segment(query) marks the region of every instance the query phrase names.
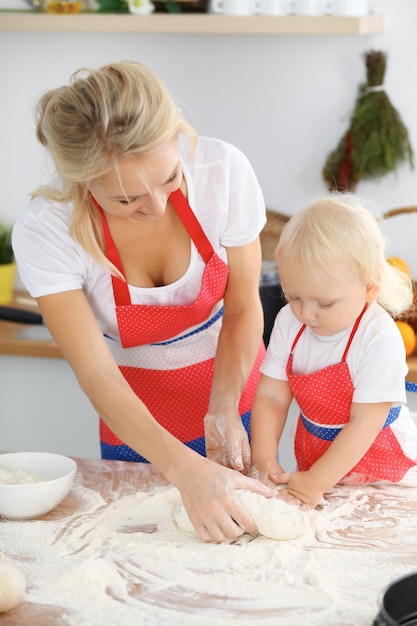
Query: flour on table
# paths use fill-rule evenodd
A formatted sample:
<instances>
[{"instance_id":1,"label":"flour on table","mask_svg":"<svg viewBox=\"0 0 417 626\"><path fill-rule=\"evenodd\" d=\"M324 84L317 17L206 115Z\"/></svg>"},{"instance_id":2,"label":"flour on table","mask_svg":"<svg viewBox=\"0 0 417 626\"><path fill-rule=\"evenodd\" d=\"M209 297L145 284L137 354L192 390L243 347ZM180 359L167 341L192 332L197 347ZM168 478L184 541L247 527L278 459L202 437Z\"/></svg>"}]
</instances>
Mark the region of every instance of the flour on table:
<instances>
[{"instance_id":1,"label":"flour on table","mask_svg":"<svg viewBox=\"0 0 417 626\"><path fill-rule=\"evenodd\" d=\"M378 612L377 597L389 583L413 570L417 561L417 489L401 487L338 487L327 494L324 504L292 521L298 529L296 538L277 541L264 535L245 535L236 542L202 544L194 532L185 532L178 520L183 515L180 492L174 487L155 488L151 493L141 492L119 495L109 504L100 495L87 489L76 478L73 489L78 507L64 519L1 520L0 548L9 558L18 560L28 583L24 602L42 606L52 613L48 622L70 626L101 626L105 624L129 626L247 626L299 626L306 623L310 626L370 626ZM271 513L263 511L265 504L261 499L244 505L261 511L261 522L256 521L264 533L281 532L287 524L281 524L279 531L261 528ZM290 522L285 511L279 510L277 517ZM369 576L370 563L379 563Z\"/></svg>"},{"instance_id":2,"label":"flour on table","mask_svg":"<svg viewBox=\"0 0 417 626\"><path fill-rule=\"evenodd\" d=\"M0 466L0 484L28 484L40 482L42 479L36 475L26 472L22 470L11 470L7 468Z\"/></svg>"},{"instance_id":3,"label":"flour on table","mask_svg":"<svg viewBox=\"0 0 417 626\"><path fill-rule=\"evenodd\" d=\"M252 518L257 527L260 534L271 539L287 541L300 537L309 533L312 529L311 522L311 518L308 512L301 511L301 509L278 498L267 498L250 490L240 489L237 493L242 503ZM184 506L181 503L174 513L176 523L183 530L193 533L195 532Z\"/></svg>"}]
</instances>

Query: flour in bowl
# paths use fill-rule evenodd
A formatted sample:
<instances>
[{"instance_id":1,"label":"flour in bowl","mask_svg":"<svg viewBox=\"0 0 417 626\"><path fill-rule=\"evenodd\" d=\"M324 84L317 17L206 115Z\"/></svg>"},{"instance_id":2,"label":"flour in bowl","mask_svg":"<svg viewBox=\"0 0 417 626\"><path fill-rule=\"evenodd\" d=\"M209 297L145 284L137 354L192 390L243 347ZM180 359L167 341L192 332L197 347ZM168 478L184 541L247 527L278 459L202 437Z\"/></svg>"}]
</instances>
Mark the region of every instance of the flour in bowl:
<instances>
[{"instance_id":1,"label":"flour in bowl","mask_svg":"<svg viewBox=\"0 0 417 626\"><path fill-rule=\"evenodd\" d=\"M19 469L13 470L0 466L0 484L30 484L40 482L43 480L40 477L36 475Z\"/></svg>"}]
</instances>

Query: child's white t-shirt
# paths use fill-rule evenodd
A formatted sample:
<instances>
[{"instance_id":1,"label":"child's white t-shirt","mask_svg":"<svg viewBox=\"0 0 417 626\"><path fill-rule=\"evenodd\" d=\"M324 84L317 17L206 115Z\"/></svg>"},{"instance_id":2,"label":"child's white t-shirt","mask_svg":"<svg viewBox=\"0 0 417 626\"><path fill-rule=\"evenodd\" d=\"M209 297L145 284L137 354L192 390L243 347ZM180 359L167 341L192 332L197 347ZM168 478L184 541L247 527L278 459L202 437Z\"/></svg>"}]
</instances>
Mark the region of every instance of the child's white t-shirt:
<instances>
[{"instance_id":1,"label":"child's white t-shirt","mask_svg":"<svg viewBox=\"0 0 417 626\"><path fill-rule=\"evenodd\" d=\"M368 307L360 322L346 358L354 389L352 401L356 403L376 403L389 402L394 406L401 406L397 419L389 425L405 455L417 462L417 434L416 417L411 415L406 402L405 379L408 371L403 340L395 323L388 313L374 301ZM335 335L326 337L317 335L307 326L296 344L293 355L293 374L310 373L341 361L353 326ZM288 380L286 368L292 345L301 325L287 304L278 314L272 331L265 359L261 367L261 373L279 380ZM414 466L407 474L408 484L415 485L417 478Z\"/></svg>"},{"instance_id":2,"label":"child's white t-shirt","mask_svg":"<svg viewBox=\"0 0 417 626\"><path fill-rule=\"evenodd\" d=\"M354 387L353 402L365 403L386 402L400 404L406 402L405 381L408 370L406 363L404 343L395 322L381 306L374 301L368 307L360 323L348 352L346 360ZM293 374L308 374L341 361L353 326L333 336L318 336L311 328L306 327L295 347L293 357ZM272 331L266 356L261 369L263 374L281 380L287 380L286 367L293 342L302 324L296 319L288 303L278 314Z\"/></svg>"}]
</instances>

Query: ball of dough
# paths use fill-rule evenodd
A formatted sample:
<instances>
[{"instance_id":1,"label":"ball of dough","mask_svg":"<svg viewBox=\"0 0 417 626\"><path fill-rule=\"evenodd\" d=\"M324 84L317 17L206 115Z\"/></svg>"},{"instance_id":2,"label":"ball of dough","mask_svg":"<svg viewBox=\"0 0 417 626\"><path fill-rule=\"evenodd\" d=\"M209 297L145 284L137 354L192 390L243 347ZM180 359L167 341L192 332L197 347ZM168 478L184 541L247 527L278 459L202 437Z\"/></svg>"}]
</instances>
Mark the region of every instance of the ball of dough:
<instances>
[{"instance_id":1,"label":"ball of dough","mask_svg":"<svg viewBox=\"0 0 417 626\"><path fill-rule=\"evenodd\" d=\"M290 504L279 498L267 498L257 493L246 490L238 490L237 492L241 501L251 516L257 527L260 534L266 537L277 540L285 541L292 540L307 534L311 527L310 516L297 506Z\"/></svg>"},{"instance_id":2,"label":"ball of dough","mask_svg":"<svg viewBox=\"0 0 417 626\"><path fill-rule=\"evenodd\" d=\"M311 530L311 522L309 514L303 511L297 506L290 504L279 498L267 498L259 494L243 489L238 489L237 494L258 528L259 534L272 539L284 541L292 540L305 535ZM181 504L174 513L176 523L181 529L191 533L195 532L183 505Z\"/></svg>"},{"instance_id":3,"label":"ball of dough","mask_svg":"<svg viewBox=\"0 0 417 626\"><path fill-rule=\"evenodd\" d=\"M0 554L0 612L5 612L14 608L22 601L26 588L26 582L24 574L18 566L12 561Z\"/></svg>"}]
</instances>

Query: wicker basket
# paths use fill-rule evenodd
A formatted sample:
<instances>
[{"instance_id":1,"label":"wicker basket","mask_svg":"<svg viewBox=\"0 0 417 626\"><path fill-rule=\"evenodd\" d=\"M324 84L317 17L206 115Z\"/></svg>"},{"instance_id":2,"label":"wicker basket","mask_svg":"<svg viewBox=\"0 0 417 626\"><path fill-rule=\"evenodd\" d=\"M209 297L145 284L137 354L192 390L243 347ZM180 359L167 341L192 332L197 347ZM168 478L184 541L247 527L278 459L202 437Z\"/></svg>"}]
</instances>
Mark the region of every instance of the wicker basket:
<instances>
[{"instance_id":1,"label":"wicker basket","mask_svg":"<svg viewBox=\"0 0 417 626\"><path fill-rule=\"evenodd\" d=\"M282 230L286 223L289 221L290 217L284 214L267 209L266 213L267 221L265 226L260 235L260 239L262 251L262 259L265 261L274 261L274 252L276 247Z\"/></svg>"},{"instance_id":2,"label":"wicker basket","mask_svg":"<svg viewBox=\"0 0 417 626\"><path fill-rule=\"evenodd\" d=\"M400 320L405 321L411 325L417 334L417 280L413 280L414 300L414 305L412 309L400 315L396 319ZM407 207L404 207L392 209L385 212L378 218L378 221L382 221L402 214L417 213L417 206L411 206Z\"/></svg>"}]
</instances>

